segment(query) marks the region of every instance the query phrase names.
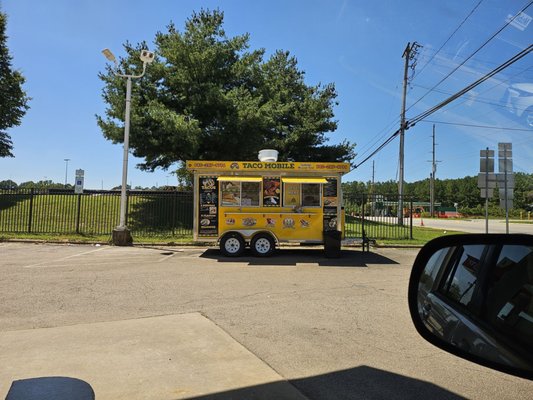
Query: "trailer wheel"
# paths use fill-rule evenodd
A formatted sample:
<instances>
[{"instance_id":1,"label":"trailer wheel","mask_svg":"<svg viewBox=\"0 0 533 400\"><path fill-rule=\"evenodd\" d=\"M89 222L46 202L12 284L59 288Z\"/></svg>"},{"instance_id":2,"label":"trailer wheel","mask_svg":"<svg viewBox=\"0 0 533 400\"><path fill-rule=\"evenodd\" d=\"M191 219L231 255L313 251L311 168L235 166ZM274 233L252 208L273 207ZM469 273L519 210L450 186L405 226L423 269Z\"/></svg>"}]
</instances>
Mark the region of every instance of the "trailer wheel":
<instances>
[{"instance_id":1,"label":"trailer wheel","mask_svg":"<svg viewBox=\"0 0 533 400\"><path fill-rule=\"evenodd\" d=\"M230 257L236 257L241 255L245 248L245 242L243 238L239 233L232 232L223 236L220 242L220 249L223 255Z\"/></svg>"},{"instance_id":2,"label":"trailer wheel","mask_svg":"<svg viewBox=\"0 0 533 400\"><path fill-rule=\"evenodd\" d=\"M260 257L266 257L271 255L275 250L275 242L271 235L266 233L260 233L253 237L251 242L250 247L254 255Z\"/></svg>"}]
</instances>

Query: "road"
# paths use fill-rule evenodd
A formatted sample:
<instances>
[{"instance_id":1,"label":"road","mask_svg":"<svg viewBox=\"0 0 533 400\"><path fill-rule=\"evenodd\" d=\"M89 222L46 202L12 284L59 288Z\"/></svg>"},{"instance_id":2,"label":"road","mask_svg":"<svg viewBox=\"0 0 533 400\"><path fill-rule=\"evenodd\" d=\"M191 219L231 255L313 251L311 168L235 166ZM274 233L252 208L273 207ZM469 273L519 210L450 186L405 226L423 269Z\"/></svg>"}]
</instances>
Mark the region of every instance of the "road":
<instances>
[{"instance_id":1,"label":"road","mask_svg":"<svg viewBox=\"0 0 533 400\"><path fill-rule=\"evenodd\" d=\"M431 219L425 218L421 220L420 218L413 218L413 226L423 226L437 229L450 230L472 233L485 233L486 228L484 219L463 220L445 219ZM521 223L509 223L509 233L520 233L533 234L533 224ZM506 233L506 225L505 220L489 220L489 233Z\"/></svg>"},{"instance_id":2,"label":"road","mask_svg":"<svg viewBox=\"0 0 533 400\"><path fill-rule=\"evenodd\" d=\"M418 336L410 320L407 304L407 284L416 250L380 249L370 254L351 249L343 251L343 258L335 260L323 258L322 251L314 249L281 250L275 257L264 259L248 257L225 259L214 249L193 248L121 247L0 243L0 335L14 335L17 331L40 330L52 336L50 328L74 326L80 324L128 321L150 317L198 312L212 321L311 400L342 399L417 399L424 398L447 399L529 399L533 389L531 382L491 370L452 356L434 347ZM223 395L203 399L224 399ZM96 393L97 400L107 398ZM44 362L30 359L27 363Z\"/></svg>"}]
</instances>

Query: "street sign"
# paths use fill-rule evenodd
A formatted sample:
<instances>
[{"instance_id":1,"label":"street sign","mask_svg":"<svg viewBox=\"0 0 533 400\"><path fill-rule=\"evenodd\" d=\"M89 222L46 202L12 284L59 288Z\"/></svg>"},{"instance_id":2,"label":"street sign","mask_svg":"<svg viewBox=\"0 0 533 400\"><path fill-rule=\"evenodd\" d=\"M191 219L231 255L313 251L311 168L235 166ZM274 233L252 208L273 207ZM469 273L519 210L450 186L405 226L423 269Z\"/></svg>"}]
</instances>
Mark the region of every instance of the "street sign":
<instances>
[{"instance_id":1,"label":"street sign","mask_svg":"<svg viewBox=\"0 0 533 400\"><path fill-rule=\"evenodd\" d=\"M498 157L503 158L505 157L510 158L512 157L512 144L510 143L499 143L498 146Z\"/></svg>"},{"instance_id":2,"label":"street sign","mask_svg":"<svg viewBox=\"0 0 533 400\"><path fill-rule=\"evenodd\" d=\"M513 160L510 158L499 158L499 172L501 173L506 172L511 173L509 172L513 172Z\"/></svg>"},{"instance_id":3,"label":"street sign","mask_svg":"<svg viewBox=\"0 0 533 400\"><path fill-rule=\"evenodd\" d=\"M84 170L80 169L77 169L75 173L75 185L74 192L77 194L81 194L83 193L84 179Z\"/></svg>"},{"instance_id":4,"label":"street sign","mask_svg":"<svg viewBox=\"0 0 533 400\"><path fill-rule=\"evenodd\" d=\"M494 173L479 173L478 176L478 182L477 184L478 188L483 189L481 188L486 188L488 183L488 188L496 188L497 179L497 175Z\"/></svg>"},{"instance_id":5,"label":"street sign","mask_svg":"<svg viewBox=\"0 0 533 400\"><path fill-rule=\"evenodd\" d=\"M480 157L483 158L489 157L490 158L494 158L494 150L480 150Z\"/></svg>"},{"instance_id":6,"label":"street sign","mask_svg":"<svg viewBox=\"0 0 533 400\"><path fill-rule=\"evenodd\" d=\"M494 196L494 189L490 188L488 189L482 188L480 189L481 193L481 198L493 198Z\"/></svg>"},{"instance_id":7,"label":"street sign","mask_svg":"<svg viewBox=\"0 0 533 400\"><path fill-rule=\"evenodd\" d=\"M515 185L514 173L506 173L508 174L503 173L500 173L496 174L497 178L498 186L501 190L505 188L505 181L507 178L507 187L508 189L512 189L516 186Z\"/></svg>"},{"instance_id":8,"label":"street sign","mask_svg":"<svg viewBox=\"0 0 533 400\"><path fill-rule=\"evenodd\" d=\"M513 207L513 196L514 180L512 154L512 143L498 143L498 163L499 167L498 182L500 202L500 207L505 209L506 217L506 233L509 234L509 209Z\"/></svg>"},{"instance_id":9,"label":"street sign","mask_svg":"<svg viewBox=\"0 0 533 400\"><path fill-rule=\"evenodd\" d=\"M494 172L494 159L492 158L480 158L480 172L484 173L487 172L491 173Z\"/></svg>"},{"instance_id":10,"label":"street sign","mask_svg":"<svg viewBox=\"0 0 533 400\"><path fill-rule=\"evenodd\" d=\"M513 201L512 199L508 199L507 202L507 209L509 209L513 208ZM500 208L505 209L506 209L505 199L500 199Z\"/></svg>"},{"instance_id":11,"label":"street sign","mask_svg":"<svg viewBox=\"0 0 533 400\"><path fill-rule=\"evenodd\" d=\"M512 143L498 143L498 150L499 152L508 151L512 151Z\"/></svg>"},{"instance_id":12,"label":"street sign","mask_svg":"<svg viewBox=\"0 0 533 400\"><path fill-rule=\"evenodd\" d=\"M504 188L500 188L499 191L499 196L502 200L506 198L512 200L514 197L514 190L508 188L507 191L507 196L505 192L506 192Z\"/></svg>"}]
</instances>

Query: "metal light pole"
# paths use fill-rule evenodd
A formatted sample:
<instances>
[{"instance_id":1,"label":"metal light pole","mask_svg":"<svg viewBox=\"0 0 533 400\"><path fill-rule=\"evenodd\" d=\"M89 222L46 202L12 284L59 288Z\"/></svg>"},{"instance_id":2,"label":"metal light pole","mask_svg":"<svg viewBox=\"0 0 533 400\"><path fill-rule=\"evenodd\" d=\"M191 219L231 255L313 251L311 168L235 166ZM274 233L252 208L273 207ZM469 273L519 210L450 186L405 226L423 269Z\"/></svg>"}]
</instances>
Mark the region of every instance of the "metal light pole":
<instances>
[{"instance_id":1,"label":"metal light pole","mask_svg":"<svg viewBox=\"0 0 533 400\"><path fill-rule=\"evenodd\" d=\"M68 162L71 160L67 158L65 159L64 160L66 164L65 171L65 189L67 185L68 169Z\"/></svg>"},{"instance_id":2,"label":"metal light pole","mask_svg":"<svg viewBox=\"0 0 533 400\"><path fill-rule=\"evenodd\" d=\"M138 79L145 75L147 65L153 61L154 57L154 53L144 50L141 51L140 58L143 63L143 69L141 75L131 75L118 73L118 64L116 59L112 52L108 49L104 49L102 52L107 59L115 64L115 75L127 79L126 94L125 116L124 139L124 143L121 192L120 211L120 220L119 225L113 230L113 244L118 245L131 245L133 241L130 233L126 225L127 191L127 174L128 164L129 142L130 119L131 103L131 95L132 79Z\"/></svg>"}]
</instances>

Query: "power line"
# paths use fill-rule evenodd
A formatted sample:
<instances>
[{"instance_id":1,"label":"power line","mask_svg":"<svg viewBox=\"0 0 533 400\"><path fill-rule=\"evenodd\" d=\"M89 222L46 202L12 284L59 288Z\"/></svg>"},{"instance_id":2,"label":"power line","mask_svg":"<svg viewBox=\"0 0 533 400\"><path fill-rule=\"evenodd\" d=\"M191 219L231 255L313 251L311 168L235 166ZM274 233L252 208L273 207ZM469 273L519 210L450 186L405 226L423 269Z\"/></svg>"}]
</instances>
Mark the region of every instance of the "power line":
<instances>
[{"instance_id":1,"label":"power line","mask_svg":"<svg viewBox=\"0 0 533 400\"><path fill-rule=\"evenodd\" d=\"M488 92L506 83L510 83L512 78L514 78L533 68L532 66L529 66L524 69L522 67L521 71L496 84L496 85L490 87L485 90L484 90L479 93L480 95ZM467 99L462 102L457 104L450 108L451 109L457 107L466 102L470 100L468 99ZM492 104L492 105L503 108L507 108L507 105L502 105L495 103ZM524 109L520 107L516 107L515 109L518 110L525 111L525 107ZM481 114L484 115L485 113ZM486 103L489 104L491 103Z\"/></svg>"},{"instance_id":2,"label":"power line","mask_svg":"<svg viewBox=\"0 0 533 400\"><path fill-rule=\"evenodd\" d=\"M418 122L426 118L430 115L442 108L476 87L498 73L522 58L528 54L533 50L533 43L526 48L505 62L501 65L482 77L476 81L450 97L428 110L422 113L415 117L407 123L407 128L414 126Z\"/></svg>"},{"instance_id":3,"label":"power line","mask_svg":"<svg viewBox=\"0 0 533 400\"><path fill-rule=\"evenodd\" d=\"M493 70L465 88L433 107L410 120L405 123L407 129L413 126L418 122L423 120L440 109L449 104L466 93L479 85L530 53L533 49L533 43L526 48ZM400 134L401 129L398 129L385 140L385 141L360 163L356 164L354 168L357 168L363 164L371 158L377 153L394 140L394 138Z\"/></svg>"},{"instance_id":4,"label":"power line","mask_svg":"<svg viewBox=\"0 0 533 400\"><path fill-rule=\"evenodd\" d=\"M397 129L393 134L389 136L390 137L384 142L376 149L362 161L355 165L354 168L357 168L373 157L376 154L389 144L391 142L392 142L395 137L399 135L401 129Z\"/></svg>"},{"instance_id":5,"label":"power line","mask_svg":"<svg viewBox=\"0 0 533 400\"><path fill-rule=\"evenodd\" d=\"M440 47L423 66L413 77L413 79L421 73L431 62L434 58L443 48L451 39L463 25L468 19L476 10L481 4L484 0L480 0L458 26L450 35L448 38Z\"/></svg>"},{"instance_id":6,"label":"power line","mask_svg":"<svg viewBox=\"0 0 533 400\"><path fill-rule=\"evenodd\" d=\"M514 131L518 131L529 132L533 133L533 129L511 128L507 127L503 127L484 125L469 124L461 123L456 123L440 121L428 120L424 120L420 122L429 123L440 124L451 125L460 126L471 127L487 129L501 130Z\"/></svg>"},{"instance_id":7,"label":"power line","mask_svg":"<svg viewBox=\"0 0 533 400\"><path fill-rule=\"evenodd\" d=\"M519 111L525 111L528 107L520 107L516 106L512 107L506 103L505 104L501 101L496 102L494 101L490 101L489 99L478 96L480 95L475 95L475 97L470 97L448 109L448 110L456 107L467 102L472 102L490 105L501 108L508 109L513 109ZM442 90L435 90L439 93L448 95L452 95L452 93ZM417 85L418 86L424 88L423 86ZM492 89L495 87L491 88Z\"/></svg>"},{"instance_id":8,"label":"power line","mask_svg":"<svg viewBox=\"0 0 533 400\"><path fill-rule=\"evenodd\" d=\"M443 82L447 79L461 67L470 59L482 49L500 33L512 22L513 22L516 17L522 13L533 4L533 1L530 1L525 7L511 18L497 31L490 37L476 50L469 56L458 65L449 73L436 84L414 103L407 109L409 110L417 104L437 87Z\"/></svg>"}]
</instances>

